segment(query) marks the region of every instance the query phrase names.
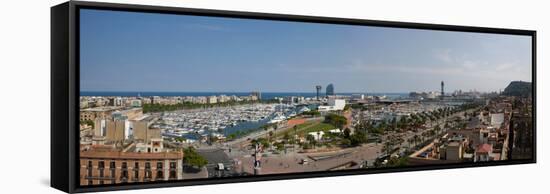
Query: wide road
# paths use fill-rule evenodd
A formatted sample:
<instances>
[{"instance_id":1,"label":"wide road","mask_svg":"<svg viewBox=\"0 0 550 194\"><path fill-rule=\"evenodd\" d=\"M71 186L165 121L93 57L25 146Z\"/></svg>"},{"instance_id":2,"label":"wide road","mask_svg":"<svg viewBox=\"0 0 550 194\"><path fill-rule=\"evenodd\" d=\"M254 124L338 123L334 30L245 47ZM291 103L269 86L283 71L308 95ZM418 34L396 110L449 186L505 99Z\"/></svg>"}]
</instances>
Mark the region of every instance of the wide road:
<instances>
[{"instance_id":1,"label":"wide road","mask_svg":"<svg viewBox=\"0 0 550 194\"><path fill-rule=\"evenodd\" d=\"M290 173L301 172L326 171L351 162L358 164L350 168L358 168L360 164L366 161L371 164L378 156L382 145L368 144L363 145L363 146L339 150L334 152L312 153L297 153L293 152L286 154L270 154L262 156L261 160L262 166L259 174L267 174ZM236 158L241 161L241 169L248 173L254 174L253 163L254 158L248 154L240 157ZM308 160L307 164L302 164L302 160ZM318 160L314 160L313 158L319 158Z\"/></svg>"},{"instance_id":2,"label":"wide road","mask_svg":"<svg viewBox=\"0 0 550 194\"><path fill-rule=\"evenodd\" d=\"M438 134L434 135L437 136L441 135L446 132L443 127L445 122L447 118L452 118L452 117L464 115L465 112L471 113L475 110L469 109L470 110L462 111L458 112L447 117L442 118L436 121L430 122L431 127L424 129L426 130L420 130L416 132L409 132L397 133L393 135L401 136L402 139L403 137L404 142L400 145L393 145L392 150L396 148L397 146L402 147L406 147L411 148L414 146L410 144L409 144L407 140L412 139L416 135L421 136L422 133L428 131L433 130L438 124L442 130L440 130ZM383 139L387 139L389 135L385 135L384 134ZM421 144L424 142L418 142L415 144ZM430 138L427 140L426 141L430 140ZM395 153L390 153L392 154L396 153L394 152ZM397 152L399 151L398 149Z\"/></svg>"}]
</instances>

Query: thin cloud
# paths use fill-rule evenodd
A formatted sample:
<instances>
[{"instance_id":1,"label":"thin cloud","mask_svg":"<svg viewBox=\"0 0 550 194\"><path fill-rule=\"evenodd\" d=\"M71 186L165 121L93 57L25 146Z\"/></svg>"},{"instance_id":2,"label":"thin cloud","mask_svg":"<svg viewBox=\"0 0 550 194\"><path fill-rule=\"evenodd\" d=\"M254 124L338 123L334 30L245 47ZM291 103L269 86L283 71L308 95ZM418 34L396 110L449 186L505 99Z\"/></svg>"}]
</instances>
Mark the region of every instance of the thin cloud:
<instances>
[{"instance_id":1,"label":"thin cloud","mask_svg":"<svg viewBox=\"0 0 550 194\"><path fill-rule=\"evenodd\" d=\"M434 55L435 59L439 60L446 63L450 63L454 61L451 55L451 49L442 49L434 51Z\"/></svg>"}]
</instances>

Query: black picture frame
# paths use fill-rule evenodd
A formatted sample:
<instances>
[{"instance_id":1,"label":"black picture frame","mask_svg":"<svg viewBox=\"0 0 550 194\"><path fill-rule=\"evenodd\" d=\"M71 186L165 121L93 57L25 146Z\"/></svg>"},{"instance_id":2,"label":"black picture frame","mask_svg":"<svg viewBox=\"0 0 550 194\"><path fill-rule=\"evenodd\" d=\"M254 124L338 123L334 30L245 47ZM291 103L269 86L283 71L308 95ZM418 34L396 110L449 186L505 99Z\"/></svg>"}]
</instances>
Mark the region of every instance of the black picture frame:
<instances>
[{"instance_id":1,"label":"black picture frame","mask_svg":"<svg viewBox=\"0 0 550 194\"><path fill-rule=\"evenodd\" d=\"M536 31L528 30L493 28L462 26L400 22L324 17L231 11L154 6L75 1L70 1L51 8L51 146L51 186L62 191L72 193L152 188L245 182L334 176L355 175L413 171L506 165L536 163ZM496 34L523 35L532 37L532 62L533 124L534 128L533 153L532 159L521 160L517 159L484 163L468 163L405 167L362 170L350 170L269 175L250 176L226 178L216 178L146 183L140 183L92 186L79 186L78 181L79 172L78 131L78 121L79 107L78 103L79 93L79 11L83 8L122 11L161 13L184 15L209 16L221 17L304 22L386 27L448 31L489 33Z\"/></svg>"}]
</instances>

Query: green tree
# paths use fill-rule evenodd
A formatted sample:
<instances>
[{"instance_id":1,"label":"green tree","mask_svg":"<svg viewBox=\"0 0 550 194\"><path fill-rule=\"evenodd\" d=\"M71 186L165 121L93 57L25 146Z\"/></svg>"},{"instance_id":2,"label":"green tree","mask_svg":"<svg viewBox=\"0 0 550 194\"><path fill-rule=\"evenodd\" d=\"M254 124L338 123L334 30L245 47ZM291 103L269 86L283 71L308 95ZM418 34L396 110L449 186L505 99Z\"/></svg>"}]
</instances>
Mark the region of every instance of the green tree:
<instances>
[{"instance_id":1,"label":"green tree","mask_svg":"<svg viewBox=\"0 0 550 194\"><path fill-rule=\"evenodd\" d=\"M92 129L95 128L95 123L91 120L81 120L80 122L81 124L85 124L91 126Z\"/></svg>"},{"instance_id":2,"label":"green tree","mask_svg":"<svg viewBox=\"0 0 550 194\"><path fill-rule=\"evenodd\" d=\"M349 128L345 128L347 129L344 129L343 133L344 137L345 138L349 138L351 134L351 130Z\"/></svg>"},{"instance_id":3,"label":"green tree","mask_svg":"<svg viewBox=\"0 0 550 194\"><path fill-rule=\"evenodd\" d=\"M329 115L325 116L325 122L333 125L341 129L347 124L347 118L343 116L335 114L327 114Z\"/></svg>"},{"instance_id":4,"label":"green tree","mask_svg":"<svg viewBox=\"0 0 550 194\"><path fill-rule=\"evenodd\" d=\"M388 155L389 156L393 150L393 143L390 141L386 141L384 144L384 145L382 149L382 151L386 153L386 155Z\"/></svg>"},{"instance_id":5,"label":"green tree","mask_svg":"<svg viewBox=\"0 0 550 194\"><path fill-rule=\"evenodd\" d=\"M400 158L396 157L391 157L386 165L386 167L403 167L407 166L408 162L408 157L404 157Z\"/></svg>"},{"instance_id":6,"label":"green tree","mask_svg":"<svg viewBox=\"0 0 550 194\"><path fill-rule=\"evenodd\" d=\"M188 165L196 167L201 168L207 164L208 162L203 156L199 155L193 147L189 147L185 149L184 148L184 153L183 162Z\"/></svg>"},{"instance_id":7,"label":"green tree","mask_svg":"<svg viewBox=\"0 0 550 194\"><path fill-rule=\"evenodd\" d=\"M285 148L284 143L275 143L274 145L278 151L283 151Z\"/></svg>"},{"instance_id":8,"label":"green tree","mask_svg":"<svg viewBox=\"0 0 550 194\"><path fill-rule=\"evenodd\" d=\"M358 146L367 142L368 138L367 139L367 134L362 131L356 131L354 134L349 137L351 147L352 146Z\"/></svg>"},{"instance_id":9,"label":"green tree","mask_svg":"<svg viewBox=\"0 0 550 194\"><path fill-rule=\"evenodd\" d=\"M396 117L393 117L391 120L391 128L392 130L396 130L398 125L397 126L397 121Z\"/></svg>"},{"instance_id":10,"label":"green tree","mask_svg":"<svg viewBox=\"0 0 550 194\"><path fill-rule=\"evenodd\" d=\"M289 142L291 138L288 132L285 132L283 136L284 143L288 143Z\"/></svg>"},{"instance_id":11,"label":"green tree","mask_svg":"<svg viewBox=\"0 0 550 194\"><path fill-rule=\"evenodd\" d=\"M227 138L227 140L232 140L236 138L238 136L234 133L230 134L229 134Z\"/></svg>"},{"instance_id":12,"label":"green tree","mask_svg":"<svg viewBox=\"0 0 550 194\"><path fill-rule=\"evenodd\" d=\"M340 140L341 144L345 146L351 146L351 141L349 139L345 138L344 138Z\"/></svg>"},{"instance_id":13,"label":"green tree","mask_svg":"<svg viewBox=\"0 0 550 194\"><path fill-rule=\"evenodd\" d=\"M320 116L320 112L316 110L310 110L312 111L307 111L302 113L302 115L315 117Z\"/></svg>"},{"instance_id":14,"label":"green tree","mask_svg":"<svg viewBox=\"0 0 550 194\"><path fill-rule=\"evenodd\" d=\"M293 126L294 132L294 136L296 139L297 135L297 132L298 126L296 125Z\"/></svg>"},{"instance_id":15,"label":"green tree","mask_svg":"<svg viewBox=\"0 0 550 194\"><path fill-rule=\"evenodd\" d=\"M177 142L185 142L186 140L186 138L180 137L176 137L175 140Z\"/></svg>"},{"instance_id":16,"label":"green tree","mask_svg":"<svg viewBox=\"0 0 550 194\"><path fill-rule=\"evenodd\" d=\"M309 133L306 137L306 140L315 148L317 142L316 141L314 136L310 134Z\"/></svg>"},{"instance_id":17,"label":"green tree","mask_svg":"<svg viewBox=\"0 0 550 194\"><path fill-rule=\"evenodd\" d=\"M250 142L254 145L256 144L260 144L262 147L266 148L270 147L270 142L265 138L257 138L259 139L255 139Z\"/></svg>"},{"instance_id":18,"label":"green tree","mask_svg":"<svg viewBox=\"0 0 550 194\"><path fill-rule=\"evenodd\" d=\"M273 131L269 131L268 136L269 134L269 140L270 142L273 135L274 135Z\"/></svg>"}]
</instances>

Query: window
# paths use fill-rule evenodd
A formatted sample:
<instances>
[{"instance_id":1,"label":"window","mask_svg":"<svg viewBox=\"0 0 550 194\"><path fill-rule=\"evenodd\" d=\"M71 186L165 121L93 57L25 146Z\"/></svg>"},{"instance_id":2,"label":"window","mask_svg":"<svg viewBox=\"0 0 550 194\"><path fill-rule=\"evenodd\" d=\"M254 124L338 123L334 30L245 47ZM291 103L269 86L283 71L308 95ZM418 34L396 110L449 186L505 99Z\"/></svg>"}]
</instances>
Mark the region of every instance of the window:
<instances>
[{"instance_id":1,"label":"window","mask_svg":"<svg viewBox=\"0 0 550 194\"><path fill-rule=\"evenodd\" d=\"M92 175L93 166L92 161L88 161L87 170L87 176L89 177L93 176Z\"/></svg>"},{"instance_id":2,"label":"window","mask_svg":"<svg viewBox=\"0 0 550 194\"><path fill-rule=\"evenodd\" d=\"M150 162L146 162L145 165L145 174L144 181L146 182L151 180L152 179L152 175L151 166Z\"/></svg>"},{"instance_id":3,"label":"window","mask_svg":"<svg viewBox=\"0 0 550 194\"><path fill-rule=\"evenodd\" d=\"M100 170L104 169L104 161L99 161L98 164L98 169Z\"/></svg>"},{"instance_id":4,"label":"window","mask_svg":"<svg viewBox=\"0 0 550 194\"><path fill-rule=\"evenodd\" d=\"M134 173L133 180L135 181L139 181L139 162L135 162L134 167Z\"/></svg>"},{"instance_id":5,"label":"window","mask_svg":"<svg viewBox=\"0 0 550 194\"><path fill-rule=\"evenodd\" d=\"M128 175L129 177L128 170L127 162L122 162L121 167L121 176L120 178L122 183L126 183L128 180Z\"/></svg>"},{"instance_id":6,"label":"window","mask_svg":"<svg viewBox=\"0 0 550 194\"><path fill-rule=\"evenodd\" d=\"M116 167L115 161L111 161L110 163L109 170L110 168L111 178L111 183L113 184L115 183Z\"/></svg>"},{"instance_id":7,"label":"window","mask_svg":"<svg viewBox=\"0 0 550 194\"><path fill-rule=\"evenodd\" d=\"M156 178L157 182L158 180L162 180L164 179L163 168L163 163L161 162L157 162L157 167L156 171L157 173Z\"/></svg>"},{"instance_id":8,"label":"window","mask_svg":"<svg viewBox=\"0 0 550 194\"><path fill-rule=\"evenodd\" d=\"M99 176L100 180L99 182L100 186L102 184L104 184L104 182L102 178L103 178L105 174L104 175L105 163L104 161L99 161L98 164Z\"/></svg>"},{"instance_id":9,"label":"window","mask_svg":"<svg viewBox=\"0 0 550 194\"><path fill-rule=\"evenodd\" d=\"M109 170L111 170L111 177L115 177L116 163L113 161L112 160L109 164Z\"/></svg>"},{"instance_id":10,"label":"window","mask_svg":"<svg viewBox=\"0 0 550 194\"><path fill-rule=\"evenodd\" d=\"M177 179L177 163L175 162L170 162L170 164L169 171L170 169L169 176L169 180L173 180Z\"/></svg>"},{"instance_id":11,"label":"window","mask_svg":"<svg viewBox=\"0 0 550 194\"><path fill-rule=\"evenodd\" d=\"M99 177L104 177L104 171L105 165L104 161L99 161L98 163Z\"/></svg>"},{"instance_id":12,"label":"window","mask_svg":"<svg viewBox=\"0 0 550 194\"><path fill-rule=\"evenodd\" d=\"M93 185L93 181L92 176L93 165L92 161L88 161L87 170L87 179L88 185Z\"/></svg>"}]
</instances>

